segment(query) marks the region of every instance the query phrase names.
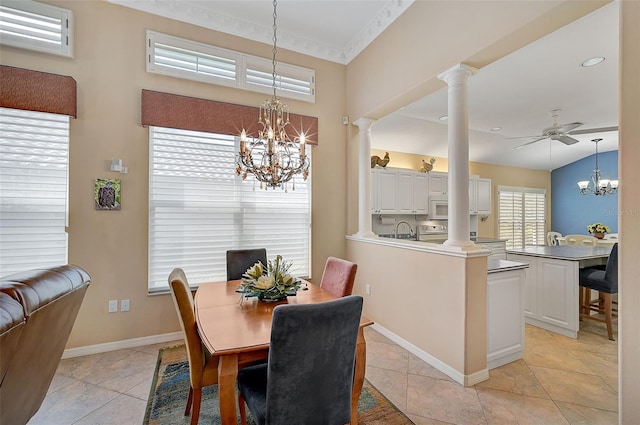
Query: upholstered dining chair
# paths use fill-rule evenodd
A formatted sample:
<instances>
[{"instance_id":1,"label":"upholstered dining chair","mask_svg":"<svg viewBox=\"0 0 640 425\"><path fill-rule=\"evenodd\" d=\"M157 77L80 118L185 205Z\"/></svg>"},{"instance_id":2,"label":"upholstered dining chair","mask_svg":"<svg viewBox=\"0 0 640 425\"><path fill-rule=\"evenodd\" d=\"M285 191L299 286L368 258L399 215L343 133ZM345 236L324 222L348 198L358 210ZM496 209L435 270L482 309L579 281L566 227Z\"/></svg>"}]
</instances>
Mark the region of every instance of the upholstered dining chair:
<instances>
[{"instance_id":1,"label":"upholstered dining chair","mask_svg":"<svg viewBox=\"0 0 640 425\"><path fill-rule=\"evenodd\" d=\"M262 248L258 249L252 249L230 250L226 251L226 259L227 281L241 279L246 270L259 261L265 266L267 265L267 256L266 249Z\"/></svg>"},{"instance_id":2,"label":"upholstered dining chair","mask_svg":"<svg viewBox=\"0 0 640 425\"><path fill-rule=\"evenodd\" d=\"M168 280L178 317L184 336L189 365L190 387L184 416L188 416L192 407L190 424L194 425L198 424L202 393L202 387L217 384L218 370L218 358L209 354L202 344L196 325L194 299L188 284L184 271L177 267L170 274Z\"/></svg>"},{"instance_id":3,"label":"upholstered dining chair","mask_svg":"<svg viewBox=\"0 0 640 425\"><path fill-rule=\"evenodd\" d=\"M322 303L295 305L279 305L274 308L268 360L266 364L247 367L239 371L237 380L241 423L246 425L246 406L250 410L257 425L289 425L294 424L317 425L343 425L351 422L351 403L356 345L363 302L362 296L352 295Z\"/></svg>"},{"instance_id":4,"label":"upholstered dining chair","mask_svg":"<svg viewBox=\"0 0 640 425\"><path fill-rule=\"evenodd\" d=\"M346 260L334 257L328 257L325 266L321 280L320 287L338 297L343 297L349 295L351 295L357 270L357 265Z\"/></svg>"},{"instance_id":5,"label":"upholstered dining chair","mask_svg":"<svg viewBox=\"0 0 640 425\"><path fill-rule=\"evenodd\" d=\"M618 293L618 243L614 243L607 262L605 270L597 267L590 267L584 268L579 271L579 280L580 318L593 320L606 323L608 338L614 342L612 326L612 317L618 312L613 307L612 295ZM592 310L602 314L600 303L602 299L604 310L604 320L600 317L591 315ZM591 290L595 290L599 292L599 298L593 303L591 299Z\"/></svg>"}]
</instances>

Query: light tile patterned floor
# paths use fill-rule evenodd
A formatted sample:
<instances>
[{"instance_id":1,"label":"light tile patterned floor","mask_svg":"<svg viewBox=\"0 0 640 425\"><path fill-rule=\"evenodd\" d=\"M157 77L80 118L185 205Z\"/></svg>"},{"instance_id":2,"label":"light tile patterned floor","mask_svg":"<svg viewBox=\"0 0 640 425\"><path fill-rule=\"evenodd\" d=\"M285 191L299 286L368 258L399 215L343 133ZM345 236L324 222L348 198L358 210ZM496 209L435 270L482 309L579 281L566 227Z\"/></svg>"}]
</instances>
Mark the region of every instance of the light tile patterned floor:
<instances>
[{"instance_id":1,"label":"light tile patterned floor","mask_svg":"<svg viewBox=\"0 0 640 425\"><path fill-rule=\"evenodd\" d=\"M367 378L417 425L456 424L544 424L617 424L617 343L608 340L603 324L582 323L578 339L574 340L528 325L526 329L526 347L523 359L490 371L490 379L473 387L463 387L372 329L366 329L367 349ZM28 425L140 425L143 419L159 348L174 345L179 341L62 360L48 394L40 410Z\"/></svg>"}]
</instances>

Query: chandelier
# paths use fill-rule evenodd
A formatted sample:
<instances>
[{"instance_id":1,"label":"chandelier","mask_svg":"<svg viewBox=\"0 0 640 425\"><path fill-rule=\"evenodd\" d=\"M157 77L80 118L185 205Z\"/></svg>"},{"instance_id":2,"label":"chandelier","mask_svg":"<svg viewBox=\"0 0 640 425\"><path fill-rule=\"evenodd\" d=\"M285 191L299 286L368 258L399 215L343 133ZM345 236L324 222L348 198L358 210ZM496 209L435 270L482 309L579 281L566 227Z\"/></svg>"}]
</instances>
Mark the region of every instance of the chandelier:
<instances>
[{"instance_id":1,"label":"chandelier","mask_svg":"<svg viewBox=\"0 0 640 425\"><path fill-rule=\"evenodd\" d=\"M244 181L250 173L260 182L260 188L272 188L281 187L286 190L286 184L297 174L302 174L303 178L307 179L309 172L309 159L305 152L305 132L298 133L289 122L289 107L276 98L276 89L277 13L276 9L277 1L273 0L273 38L272 83L273 95L271 99L265 100L259 109L258 123L260 127L257 137L249 137L243 127L240 137L240 149L236 159L236 172ZM297 134L292 141L287 131ZM295 191L295 179L292 187Z\"/></svg>"},{"instance_id":2,"label":"chandelier","mask_svg":"<svg viewBox=\"0 0 640 425\"><path fill-rule=\"evenodd\" d=\"M600 171L598 167L598 143L603 139L594 139L591 141L596 143L595 164L595 168L591 176L591 179L577 182L581 194L585 195L588 193L592 193L595 195L603 195L617 193L618 185L618 180L614 180L602 179Z\"/></svg>"}]
</instances>

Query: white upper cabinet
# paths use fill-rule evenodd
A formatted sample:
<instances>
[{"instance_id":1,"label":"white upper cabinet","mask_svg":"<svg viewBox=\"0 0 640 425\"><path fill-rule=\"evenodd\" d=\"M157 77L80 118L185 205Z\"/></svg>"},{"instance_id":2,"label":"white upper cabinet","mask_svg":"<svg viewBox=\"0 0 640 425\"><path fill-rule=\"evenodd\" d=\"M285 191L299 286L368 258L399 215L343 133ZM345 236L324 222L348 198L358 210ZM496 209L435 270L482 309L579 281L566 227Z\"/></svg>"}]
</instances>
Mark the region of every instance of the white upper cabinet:
<instances>
[{"instance_id":1,"label":"white upper cabinet","mask_svg":"<svg viewBox=\"0 0 640 425\"><path fill-rule=\"evenodd\" d=\"M427 174L418 173L409 171L398 171L398 212L402 214L427 214L428 194L428 187L429 183Z\"/></svg>"},{"instance_id":2,"label":"white upper cabinet","mask_svg":"<svg viewBox=\"0 0 640 425\"><path fill-rule=\"evenodd\" d=\"M469 209L471 214L491 214L491 179L472 177L469 182Z\"/></svg>"},{"instance_id":3,"label":"white upper cabinet","mask_svg":"<svg viewBox=\"0 0 640 425\"><path fill-rule=\"evenodd\" d=\"M397 189L398 183L398 171L382 169L373 169L371 172L371 212L378 214L394 214L398 213L398 193Z\"/></svg>"},{"instance_id":4,"label":"white upper cabinet","mask_svg":"<svg viewBox=\"0 0 640 425\"><path fill-rule=\"evenodd\" d=\"M446 196L448 192L448 173L432 171L428 173L429 179L429 196L439 197Z\"/></svg>"}]
</instances>

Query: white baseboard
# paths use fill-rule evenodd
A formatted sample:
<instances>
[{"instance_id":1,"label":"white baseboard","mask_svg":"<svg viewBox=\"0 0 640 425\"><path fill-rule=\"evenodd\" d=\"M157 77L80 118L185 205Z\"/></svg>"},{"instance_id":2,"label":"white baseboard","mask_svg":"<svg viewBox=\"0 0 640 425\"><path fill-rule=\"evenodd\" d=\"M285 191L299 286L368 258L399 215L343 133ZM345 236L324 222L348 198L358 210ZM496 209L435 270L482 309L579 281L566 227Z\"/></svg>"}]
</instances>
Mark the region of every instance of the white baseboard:
<instances>
[{"instance_id":1,"label":"white baseboard","mask_svg":"<svg viewBox=\"0 0 640 425\"><path fill-rule=\"evenodd\" d=\"M130 339L81 347L67 349L63 352L62 359L95 354L123 349L133 348L148 345L179 340L182 340L184 337L182 332L170 333L150 336Z\"/></svg>"},{"instance_id":2,"label":"white baseboard","mask_svg":"<svg viewBox=\"0 0 640 425\"><path fill-rule=\"evenodd\" d=\"M464 386L471 386L489 379L489 372L487 368L470 375L465 375L452 367L426 352L392 332L378 324L374 324L370 327L377 331L394 342L441 372L448 376L455 381Z\"/></svg>"}]
</instances>

